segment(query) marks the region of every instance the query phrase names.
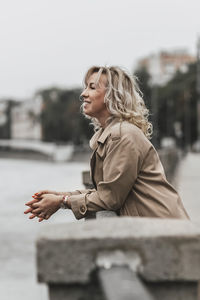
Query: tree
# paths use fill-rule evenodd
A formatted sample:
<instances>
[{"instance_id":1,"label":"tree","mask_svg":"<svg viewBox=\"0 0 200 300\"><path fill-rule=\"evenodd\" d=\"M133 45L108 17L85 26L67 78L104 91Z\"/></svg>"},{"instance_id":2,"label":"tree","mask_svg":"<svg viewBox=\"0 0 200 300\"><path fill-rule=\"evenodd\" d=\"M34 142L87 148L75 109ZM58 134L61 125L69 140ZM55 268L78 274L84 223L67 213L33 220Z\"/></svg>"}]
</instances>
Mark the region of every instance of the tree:
<instances>
[{"instance_id":1,"label":"tree","mask_svg":"<svg viewBox=\"0 0 200 300\"><path fill-rule=\"evenodd\" d=\"M197 104L196 79L196 63L195 63L188 66L188 71L184 73L178 71L171 80L165 86L151 86L150 82L151 78L147 71L144 69L137 70L135 73L139 78L140 87L144 95L144 100L152 115L150 119L153 123L155 128L155 119L157 119L158 135L158 141L165 137L172 137L176 139L178 144L184 146L191 145L197 140L197 116L196 112Z\"/></svg>"},{"instance_id":2,"label":"tree","mask_svg":"<svg viewBox=\"0 0 200 300\"><path fill-rule=\"evenodd\" d=\"M36 94L41 96L43 100L43 107L41 115L41 119L43 132L43 141L66 142L72 142L76 144L80 144L87 140L91 137L92 133L92 129L89 125L89 121L80 113L80 105L79 96L81 92L80 89L75 89L67 90L55 88L48 88L50 89L41 90Z\"/></svg>"},{"instance_id":3,"label":"tree","mask_svg":"<svg viewBox=\"0 0 200 300\"><path fill-rule=\"evenodd\" d=\"M197 134L196 125L197 121L196 112L197 101L196 84L196 64L192 64L188 66L188 71L185 73L177 72L173 78L164 86L160 88L158 93L159 103L159 118L158 122L160 130L161 137L167 136L171 136L181 140L182 145L192 145L197 138ZM180 124L181 134L180 138L177 135L176 128L175 124Z\"/></svg>"},{"instance_id":4,"label":"tree","mask_svg":"<svg viewBox=\"0 0 200 300\"><path fill-rule=\"evenodd\" d=\"M137 69L134 73L135 76L137 77L139 86L141 91L143 95L143 97L145 104L150 111L151 109L151 105L152 91L152 87L150 83L151 79L151 77L146 68L139 68L141 69Z\"/></svg>"}]
</instances>

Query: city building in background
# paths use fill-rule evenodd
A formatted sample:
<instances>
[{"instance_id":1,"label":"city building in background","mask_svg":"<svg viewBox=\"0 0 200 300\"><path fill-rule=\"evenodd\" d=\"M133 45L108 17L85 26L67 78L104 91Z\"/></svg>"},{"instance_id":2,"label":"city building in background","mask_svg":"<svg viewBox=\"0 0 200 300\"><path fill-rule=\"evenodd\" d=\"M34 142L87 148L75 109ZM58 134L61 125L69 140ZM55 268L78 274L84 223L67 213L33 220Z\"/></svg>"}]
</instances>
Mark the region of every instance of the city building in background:
<instances>
[{"instance_id":1,"label":"city building in background","mask_svg":"<svg viewBox=\"0 0 200 300\"><path fill-rule=\"evenodd\" d=\"M40 118L42 107L42 101L41 97L38 96L31 99L26 100L22 102L18 103L18 105L13 108L11 114L11 135L12 139L20 139L41 140L42 138L42 128Z\"/></svg>"},{"instance_id":2,"label":"city building in background","mask_svg":"<svg viewBox=\"0 0 200 300\"><path fill-rule=\"evenodd\" d=\"M172 79L176 72L179 71L184 73L188 71L188 65L195 62L196 61L196 57L189 54L186 50L182 49L176 49L178 50L168 51L162 51L156 54L153 54L143 58L138 61L137 68L140 69L145 68L150 75L151 77L151 84L154 85L165 85L168 81Z\"/></svg>"},{"instance_id":3,"label":"city building in background","mask_svg":"<svg viewBox=\"0 0 200 300\"><path fill-rule=\"evenodd\" d=\"M12 100L4 99L0 99L0 139L10 139L11 137L11 112L14 106L17 105L17 102Z\"/></svg>"}]
</instances>

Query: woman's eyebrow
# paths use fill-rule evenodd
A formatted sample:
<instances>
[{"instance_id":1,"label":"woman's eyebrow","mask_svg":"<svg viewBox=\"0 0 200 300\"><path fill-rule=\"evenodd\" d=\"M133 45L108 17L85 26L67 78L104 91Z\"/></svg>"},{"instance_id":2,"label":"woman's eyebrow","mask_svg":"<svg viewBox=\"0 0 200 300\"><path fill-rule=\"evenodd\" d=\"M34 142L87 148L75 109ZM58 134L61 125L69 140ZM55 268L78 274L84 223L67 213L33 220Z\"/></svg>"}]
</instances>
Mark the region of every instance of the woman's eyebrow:
<instances>
[{"instance_id":1,"label":"woman's eyebrow","mask_svg":"<svg viewBox=\"0 0 200 300\"><path fill-rule=\"evenodd\" d=\"M89 86L90 87L92 87L92 85L96 86L96 82L91 81L93 82L88 82L85 84L85 88Z\"/></svg>"},{"instance_id":2,"label":"woman's eyebrow","mask_svg":"<svg viewBox=\"0 0 200 300\"><path fill-rule=\"evenodd\" d=\"M89 82L88 85L89 87L93 87L91 86L96 85L95 82Z\"/></svg>"}]
</instances>

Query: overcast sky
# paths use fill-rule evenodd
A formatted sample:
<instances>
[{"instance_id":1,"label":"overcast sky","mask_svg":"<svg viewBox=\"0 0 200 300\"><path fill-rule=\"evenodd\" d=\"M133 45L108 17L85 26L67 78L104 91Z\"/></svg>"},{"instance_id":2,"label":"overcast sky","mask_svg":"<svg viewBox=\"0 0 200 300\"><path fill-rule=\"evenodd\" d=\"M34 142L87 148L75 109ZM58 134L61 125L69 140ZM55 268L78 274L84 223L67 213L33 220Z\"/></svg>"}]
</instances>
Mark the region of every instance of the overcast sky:
<instances>
[{"instance_id":1,"label":"overcast sky","mask_svg":"<svg viewBox=\"0 0 200 300\"><path fill-rule=\"evenodd\" d=\"M83 76L88 67L94 64L101 65L120 65L132 71L137 59L163 49L187 48L189 52L195 54L197 37L200 32L200 0L194 0L77 0L0 0L0 97L30 98L38 88L53 86L72 87L81 85Z\"/></svg>"}]
</instances>

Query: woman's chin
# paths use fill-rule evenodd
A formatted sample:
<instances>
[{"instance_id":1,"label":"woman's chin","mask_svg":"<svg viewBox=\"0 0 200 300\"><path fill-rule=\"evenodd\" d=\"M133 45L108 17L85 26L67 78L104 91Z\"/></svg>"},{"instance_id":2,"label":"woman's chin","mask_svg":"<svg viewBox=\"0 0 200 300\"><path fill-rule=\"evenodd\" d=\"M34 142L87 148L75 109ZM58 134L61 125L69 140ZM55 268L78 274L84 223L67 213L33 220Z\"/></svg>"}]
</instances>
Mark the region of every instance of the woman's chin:
<instances>
[{"instance_id":1,"label":"woman's chin","mask_svg":"<svg viewBox=\"0 0 200 300\"><path fill-rule=\"evenodd\" d=\"M92 116L89 110L85 109L83 109L83 113L88 116L92 117Z\"/></svg>"}]
</instances>

